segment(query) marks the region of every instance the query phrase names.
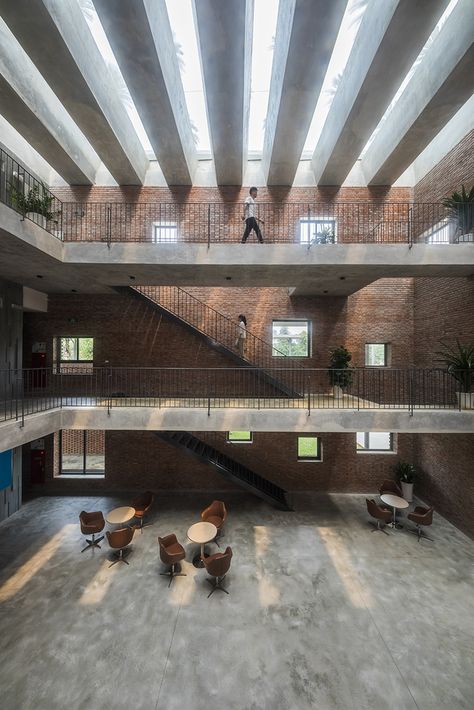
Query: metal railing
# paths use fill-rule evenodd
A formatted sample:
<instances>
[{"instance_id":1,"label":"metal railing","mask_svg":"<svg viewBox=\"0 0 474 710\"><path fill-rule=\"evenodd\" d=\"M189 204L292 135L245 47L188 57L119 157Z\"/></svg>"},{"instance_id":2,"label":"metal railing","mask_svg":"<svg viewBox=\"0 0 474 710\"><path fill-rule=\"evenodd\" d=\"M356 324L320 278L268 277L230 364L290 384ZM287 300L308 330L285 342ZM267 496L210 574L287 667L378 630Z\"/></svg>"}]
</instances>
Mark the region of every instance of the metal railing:
<instances>
[{"instance_id":1,"label":"metal railing","mask_svg":"<svg viewBox=\"0 0 474 710\"><path fill-rule=\"evenodd\" d=\"M57 238L62 240L62 203L48 188L45 184L40 181L4 150L0 148L0 201L13 209L21 215L23 219L28 219L43 228Z\"/></svg>"},{"instance_id":2,"label":"metal railing","mask_svg":"<svg viewBox=\"0 0 474 710\"><path fill-rule=\"evenodd\" d=\"M350 383L341 393L333 393L334 369L296 369L273 368L274 377L291 391L298 392L298 396L284 396L277 385L262 378L260 368L160 368L118 367L92 368L88 370L72 367L53 368L0 371L0 421L13 420L24 420L25 416L61 407L104 407L110 410L117 407L196 408L213 409L217 408L288 409L318 410L325 409L368 410L376 409L405 410L411 413L418 409L440 410L461 408L457 382L446 370L432 369L387 369L363 368L351 370Z\"/></svg>"},{"instance_id":3,"label":"metal railing","mask_svg":"<svg viewBox=\"0 0 474 710\"><path fill-rule=\"evenodd\" d=\"M194 328L218 344L237 353L237 340L240 330L237 322L231 319L198 299L180 287L168 286L137 286L135 290ZM245 360L257 367L269 371L275 367L275 357L281 356L285 358L286 369L303 368L302 363L296 358L288 357L270 344L247 330L245 342Z\"/></svg>"}]
</instances>

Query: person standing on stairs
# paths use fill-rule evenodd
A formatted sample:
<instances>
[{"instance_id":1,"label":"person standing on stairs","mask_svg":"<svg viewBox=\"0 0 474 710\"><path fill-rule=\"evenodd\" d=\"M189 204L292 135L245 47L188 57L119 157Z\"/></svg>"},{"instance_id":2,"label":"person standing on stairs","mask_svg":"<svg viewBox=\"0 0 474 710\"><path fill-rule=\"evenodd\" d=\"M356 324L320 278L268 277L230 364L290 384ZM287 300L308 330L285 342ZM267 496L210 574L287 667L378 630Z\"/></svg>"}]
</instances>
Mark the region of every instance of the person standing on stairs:
<instances>
[{"instance_id":1,"label":"person standing on stairs","mask_svg":"<svg viewBox=\"0 0 474 710\"><path fill-rule=\"evenodd\" d=\"M245 230L242 239L242 243L246 243L251 231L254 230L259 243L263 243L263 239L259 224L259 222L264 225L264 221L260 219L256 215L256 205L255 201L257 196L258 191L256 187L251 187L249 191L249 196L245 199L244 206L244 212L242 219L246 224Z\"/></svg>"},{"instance_id":2,"label":"person standing on stairs","mask_svg":"<svg viewBox=\"0 0 474 710\"><path fill-rule=\"evenodd\" d=\"M241 358L245 358L246 333L246 327L247 323L245 315L241 314L237 317L239 318L239 322L238 329L239 327L238 336L236 342L236 347Z\"/></svg>"}]
</instances>

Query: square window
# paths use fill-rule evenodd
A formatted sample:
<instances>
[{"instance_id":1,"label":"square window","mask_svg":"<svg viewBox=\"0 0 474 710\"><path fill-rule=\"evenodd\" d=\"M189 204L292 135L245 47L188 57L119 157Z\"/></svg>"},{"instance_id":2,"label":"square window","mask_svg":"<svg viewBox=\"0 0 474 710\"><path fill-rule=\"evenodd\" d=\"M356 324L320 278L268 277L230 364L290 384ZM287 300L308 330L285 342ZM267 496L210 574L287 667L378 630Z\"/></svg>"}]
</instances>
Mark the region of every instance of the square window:
<instances>
[{"instance_id":1,"label":"square window","mask_svg":"<svg viewBox=\"0 0 474 710\"><path fill-rule=\"evenodd\" d=\"M92 374L93 370L94 338L90 337L62 336L57 339L56 353L59 355L59 371L64 374Z\"/></svg>"},{"instance_id":2,"label":"square window","mask_svg":"<svg viewBox=\"0 0 474 710\"><path fill-rule=\"evenodd\" d=\"M178 241L178 232L177 223L172 221L153 222L153 241L156 243L174 243Z\"/></svg>"},{"instance_id":3,"label":"square window","mask_svg":"<svg viewBox=\"0 0 474 710\"><path fill-rule=\"evenodd\" d=\"M314 436L304 436L298 437L297 444L297 455L298 461L322 461L322 446L320 437Z\"/></svg>"},{"instance_id":4,"label":"square window","mask_svg":"<svg viewBox=\"0 0 474 710\"><path fill-rule=\"evenodd\" d=\"M390 358L390 343L365 343L365 365L372 367L388 367Z\"/></svg>"},{"instance_id":5,"label":"square window","mask_svg":"<svg viewBox=\"0 0 474 710\"><path fill-rule=\"evenodd\" d=\"M312 219L300 219L300 243L308 245L315 244L334 244L336 241L336 221L329 219L321 219L316 218Z\"/></svg>"},{"instance_id":6,"label":"square window","mask_svg":"<svg viewBox=\"0 0 474 710\"><path fill-rule=\"evenodd\" d=\"M55 454L58 458L55 467L57 475L78 476L105 476L105 432L101 430L61 430L58 434L58 444L55 448Z\"/></svg>"},{"instance_id":7,"label":"square window","mask_svg":"<svg viewBox=\"0 0 474 710\"><path fill-rule=\"evenodd\" d=\"M310 321L304 320L298 321L273 321L272 328L272 355L275 357L309 357L310 327Z\"/></svg>"},{"instance_id":8,"label":"square window","mask_svg":"<svg viewBox=\"0 0 474 710\"><path fill-rule=\"evenodd\" d=\"M227 442L232 443L252 443L253 439L252 432L248 431L229 431L227 434Z\"/></svg>"},{"instance_id":9,"label":"square window","mask_svg":"<svg viewBox=\"0 0 474 710\"><path fill-rule=\"evenodd\" d=\"M356 445L357 453L375 452L386 453L394 451L394 437L392 433L388 432L357 432L356 437Z\"/></svg>"}]
</instances>

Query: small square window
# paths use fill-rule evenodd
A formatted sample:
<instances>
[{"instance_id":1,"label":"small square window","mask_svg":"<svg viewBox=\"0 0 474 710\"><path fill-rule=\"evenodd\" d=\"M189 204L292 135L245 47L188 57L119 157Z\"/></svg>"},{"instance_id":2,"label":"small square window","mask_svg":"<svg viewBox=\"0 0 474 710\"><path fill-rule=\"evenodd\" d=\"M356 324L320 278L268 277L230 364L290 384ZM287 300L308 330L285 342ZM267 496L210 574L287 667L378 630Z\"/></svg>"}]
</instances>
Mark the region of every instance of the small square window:
<instances>
[{"instance_id":1,"label":"small square window","mask_svg":"<svg viewBox=\"0 0 474 710\"><path fill-rule=\"evenodd\" d=\"M372 367L388 367L390 364L390 343L365 343L365 365Z\"/></svg>"},{"instance_id":2,"label":"small square window","mask_svg":"<svg viewBox=\"0 0 474 710\"><path fill-rule=\"evenodd\" d=\"M105 477L105 432L101 430L61 430L55 437L55 470L59 476L84 476Z\"/></svg>"},{"instance_id":3,"label":"small square window","mask_svg":"<svg viewBox=\"0 0 474 710\"><path fill-rule=\"evenodd\" d=\"M300 243L309 245L312 244L334 244L336 241L336 221L329 219L321 219L316 218L312 219L300 219Z\"/></svg>"},{"instance_id":4,"label":"small square window","mask_svg":"<svg viewBox=\"0 0 474 710\"><path fill-rule=\"evenodd\" d=\"M275 357L309 357L310 329L310 321L304 320L296 320L294 321L273 321L272 328L272 344L273 348L272 355Z\"/></svg>"},{"instance_id":5,"label":"small square window","mask_svg":"<svg viewBox=\"0 0 474 710\"><path fill-rule=\"evenodd\" d=\"M168 221L161 222L157 222L153 223L153 241L156 243L174 243L178 241L178 230L176 222Z\"/></svg>"},{"instance_id":6,"label":"small square window","mask_svg":"<svg viewBox=\"0 0 474 710\"><path fill-rule=\"evenodd\" d=\"M59 372L66 374L93 374L94 339L91 337L79 337L73 336L71 337L61 337L57 338L57 342L56 351L59 362Z\"/></svg>"},{"instance_id":7,"label":"small square window","mask_svg":"<svg viewBox=\"0 0 474 710\"><path fill-rule=\"evenodd\" d=\"M322 445L320 437L312 436L304 436L302 437L298 437L297 444L297 457L298 461L322 461Z\"/></svg>"},{"instance_id":8,"label":"small square window","mask_svg":"<svg viewBox=\"0 0 474 710\"><path fill-rule=\"evenodd\" d=\"M392 433L388 432L357 432L356 437L356 445L357 453L375 452L386 453L394 451L394 437Z\"/></svg>"},{"instance_id":9,"label":"small square window","mask_svg":"<svg viewBox=\"0 0 474 710\"><path fill-rule=\"evenodd\" d=\"M229 431L227 434L227 443L252 443L253 439L251 431Z\"/></svg>"}]
</instances>

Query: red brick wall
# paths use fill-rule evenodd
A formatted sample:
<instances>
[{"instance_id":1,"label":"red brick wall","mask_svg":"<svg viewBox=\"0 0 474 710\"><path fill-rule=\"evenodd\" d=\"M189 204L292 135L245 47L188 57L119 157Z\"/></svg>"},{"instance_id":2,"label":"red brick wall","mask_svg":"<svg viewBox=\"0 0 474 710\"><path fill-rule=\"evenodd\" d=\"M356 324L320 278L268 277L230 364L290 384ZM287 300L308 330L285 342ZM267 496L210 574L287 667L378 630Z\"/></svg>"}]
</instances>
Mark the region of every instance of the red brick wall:
<instances>
[{"instance_id":1,"label":"red brick wall","mask_svg":"<svg viewBox=\"0 0 474 710\"><path fill-rule=\"evenodd\" d=\"M458 190L463 183L469 188L474 184L474 130L472 130L422 179L414 186L414 201L427 203L438 202L453 192Z\"/></svg>"}]
</instances>

